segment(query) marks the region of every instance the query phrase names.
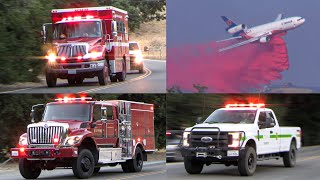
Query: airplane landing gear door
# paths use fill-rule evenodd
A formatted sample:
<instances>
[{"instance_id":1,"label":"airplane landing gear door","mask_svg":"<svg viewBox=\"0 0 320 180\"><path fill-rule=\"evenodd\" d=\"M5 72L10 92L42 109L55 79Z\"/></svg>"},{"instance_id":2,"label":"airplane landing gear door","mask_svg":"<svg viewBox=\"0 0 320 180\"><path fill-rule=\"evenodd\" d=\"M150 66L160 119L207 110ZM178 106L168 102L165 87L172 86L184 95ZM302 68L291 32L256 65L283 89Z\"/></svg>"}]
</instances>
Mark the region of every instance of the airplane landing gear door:
<instances>
[{"instance_id":1,"label":"airplane landing gear door","mask_svg":"<svg viewBox=\"0 0 320 180\"><path fill-rule=\"evenodd\" d=\"M132 151L133 147L132 136L131 115L131 106L130 102L121 101L120 104L118 111L119 111L119 140L120 146L122 149L122 157L127 158L132 158Z\"/></svg>"}]
</instances>

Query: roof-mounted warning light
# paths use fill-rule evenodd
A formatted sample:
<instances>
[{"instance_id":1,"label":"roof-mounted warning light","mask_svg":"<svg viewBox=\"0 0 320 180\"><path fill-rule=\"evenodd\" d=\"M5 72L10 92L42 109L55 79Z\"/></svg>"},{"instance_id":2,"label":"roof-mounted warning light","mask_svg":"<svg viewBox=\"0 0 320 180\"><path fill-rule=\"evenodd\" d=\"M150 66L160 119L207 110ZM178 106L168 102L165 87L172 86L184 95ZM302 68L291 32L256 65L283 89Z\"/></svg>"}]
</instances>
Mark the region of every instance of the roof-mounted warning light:
<instances>
[{"instance_id":1,"label":"roof-mounted warning light","mask_svg":"<svg viewBox=\"0 0 320 180\"><path fill-rule=\"evenodd\" d=\"M78 101L81 101L92 100L92 97L87 97L83 96L79 98L69 97L65 96L67 97L59 98L55 99L55 101L62 102Z\"/></svg>"},{"instance_id":2,"label":"roof-mounted warning light","mask_svg":"<svg viewBox=\"0 0 320 180\"><path fill-rule=\"evenodd\" d=\"M228 104L227 103L226 108L234 108L245 107L249 108L247 107L252 108L260 108L265 107L265 104L261 103L256 104L254 103L244 104L240 104L234 103L236 104Z\"/></svg>"}]
</instances>

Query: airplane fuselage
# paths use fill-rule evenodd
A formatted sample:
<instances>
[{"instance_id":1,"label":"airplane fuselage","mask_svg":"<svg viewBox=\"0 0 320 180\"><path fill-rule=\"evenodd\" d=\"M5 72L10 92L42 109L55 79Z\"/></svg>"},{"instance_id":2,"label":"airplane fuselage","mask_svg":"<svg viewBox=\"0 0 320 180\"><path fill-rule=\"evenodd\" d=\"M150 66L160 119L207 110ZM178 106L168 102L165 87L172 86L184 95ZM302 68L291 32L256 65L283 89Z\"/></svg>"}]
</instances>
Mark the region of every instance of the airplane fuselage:
<instances>
[{"instance_id":1,"label":"airplane fuselage","mask_svg":"<svg viewBox=\"0 0 320 180\"><path fill-rule=\"evenodd\" d=\"M288 18L282 19L281 20L268 23L254 27L247 29L244 31L247 37L250 38L261 36L271 32L272 34L273 35L288 31L289 30L293 29L301 25L305 22L305 19L301 17L292 17Z\"/></svg>"}]
</instances>

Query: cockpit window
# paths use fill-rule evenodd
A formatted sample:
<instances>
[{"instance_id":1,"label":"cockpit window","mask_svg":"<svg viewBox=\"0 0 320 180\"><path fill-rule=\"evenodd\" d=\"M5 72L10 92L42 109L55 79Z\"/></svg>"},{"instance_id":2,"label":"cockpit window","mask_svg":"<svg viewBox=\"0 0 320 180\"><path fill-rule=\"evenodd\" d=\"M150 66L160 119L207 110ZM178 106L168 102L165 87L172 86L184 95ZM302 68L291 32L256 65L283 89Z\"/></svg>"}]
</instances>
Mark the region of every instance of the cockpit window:
<instances>
[{"instance_id":1,"label":"cockpit window","mask_svg":"<svg viewBox=\"0 0 320 180\"><path fill-rule=\"evenodd\" d=\"M299 21L303 19L304 18L300 18L296 21Z\"/></svg>"}]
</instances>

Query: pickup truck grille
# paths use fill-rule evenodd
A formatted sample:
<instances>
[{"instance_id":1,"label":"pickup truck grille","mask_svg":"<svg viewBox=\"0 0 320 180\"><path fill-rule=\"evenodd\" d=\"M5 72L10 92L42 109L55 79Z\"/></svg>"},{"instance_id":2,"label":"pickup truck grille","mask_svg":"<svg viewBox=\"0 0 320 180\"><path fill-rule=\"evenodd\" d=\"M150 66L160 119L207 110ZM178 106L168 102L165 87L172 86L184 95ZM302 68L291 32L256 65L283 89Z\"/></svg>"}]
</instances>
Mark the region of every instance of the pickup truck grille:
<instances>
[{"instance_id":1,"label":"pickup truck grille","mask_svg":"<svg viewBox=\"0 0 320 180\"><path fill-rule=\"evenodd\" d=\"M57 55L61 57L62 56L67 58L74 57L82 56L86 54L86 46L84 45L73 45L67 44L69 45L62 45L58 46L57 53Z\"/></svg>"},{"instance_id":2,"label":"pickup truck grille","mask_svg":"<svg viewBox=\"0 0 320 180\"><path fill-rule=\"evenodd\" d=\"M190 141L191 147L213 147L211 146L218 147L228 147L228 132L222 132L216 131L218 132L210 131L193 131L191 132ZM208 137L212 138L212 141L210 142L202 142L201 139L203 137Z\"/></svg>"},{"instance_id":3,"label":"pickup truck grille","mask_svg":"<svg viewBox=\"0 0 320 180\"><path fill-rule=\"evenodd\" d=\"M54 144L53 141L54 138L58 138L60 141L60 139L64 132L64 127L60 126L50 126L46 128L41 126L37 127L29 127L27 132L28 136L28 139L30 144Z\"/></svg>"}]
</instances>

